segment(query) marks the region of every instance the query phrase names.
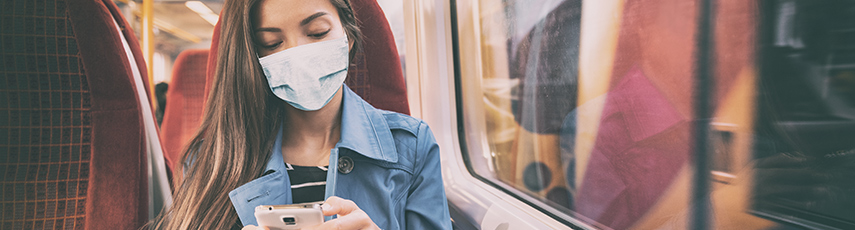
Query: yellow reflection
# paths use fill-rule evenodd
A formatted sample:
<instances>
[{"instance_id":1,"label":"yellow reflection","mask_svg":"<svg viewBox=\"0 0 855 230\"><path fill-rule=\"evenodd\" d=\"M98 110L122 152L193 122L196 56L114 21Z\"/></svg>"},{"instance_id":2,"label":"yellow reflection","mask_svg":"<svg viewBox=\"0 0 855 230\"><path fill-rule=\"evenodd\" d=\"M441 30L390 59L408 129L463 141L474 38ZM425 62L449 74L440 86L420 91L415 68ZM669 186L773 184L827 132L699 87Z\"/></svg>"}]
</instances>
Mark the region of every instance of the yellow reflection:
<instances>
[{"instance_id":1,"label":"yellow reflection","mask_svg":"<svg viewBox=\"0 0 855 230\"><path fill-rule=\"evenodd\" d=\"M184 3L186 7L195 12L209 23L212 25L216 25L218 20L218 15L213 12L208 6L203 3L199 1L188 1Z\"/></svg>"}]
</instances>

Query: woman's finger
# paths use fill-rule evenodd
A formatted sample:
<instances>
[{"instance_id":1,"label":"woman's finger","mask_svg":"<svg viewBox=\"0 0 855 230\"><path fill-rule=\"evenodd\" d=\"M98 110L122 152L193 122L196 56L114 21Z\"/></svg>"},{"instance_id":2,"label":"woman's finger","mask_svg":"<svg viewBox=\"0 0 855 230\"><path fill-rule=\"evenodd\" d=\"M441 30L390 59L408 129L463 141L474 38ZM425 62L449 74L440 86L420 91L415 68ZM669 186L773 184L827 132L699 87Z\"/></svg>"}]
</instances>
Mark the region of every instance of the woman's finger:
<instances>
[{"instance_id":1,"label":"woman's finger","mask_svg":"<svg viewBox=\"0 0 855 230\"><path fill-rule=\"evenodd\" d=\"M338 215L338 218L314 227L304 229L333 229L342 230L346 229L350 230L365 229L379 229L378 227L363 210L360 209L353 201L334 196L332 196L326 200L322 206L323 213L327 216Z\"/></svg>"},{"instance_id":2,"label":"woman's finger","mask_svg":"<svg viewBox=\"0 0 855 230\"><path fill-rule=\"evenodd\" d=\"M359 209L356 209L346 215L341 215L337 218L326 222L318 226L303 229L319 230L321 229L352 230L368 230L379 229L365 212Z\"/></svg>"},{"instance_id":3,"label":"woman's finger","mask_svg":"<svg viewBox=\"0 0 855 230\"><path fill-rule=\"evenodd\" d=\"M355 210L359 210L359 208L353 201L334 196L331 196L326 200L322 206L323 215L328 216L336 215L343 216L349 214Z\"/></svg>"},{"instance_id":4,"label":"woman's finger","mask_svg":"<svg viewBox=\"0 0 855 230\"><path fill-rule=\"evenodd\" d=\"M264 226L260 227L253 225L247 225L243 227L242 230L269 230L269 228L265 227Z\"/></svg>"}]
</instances>

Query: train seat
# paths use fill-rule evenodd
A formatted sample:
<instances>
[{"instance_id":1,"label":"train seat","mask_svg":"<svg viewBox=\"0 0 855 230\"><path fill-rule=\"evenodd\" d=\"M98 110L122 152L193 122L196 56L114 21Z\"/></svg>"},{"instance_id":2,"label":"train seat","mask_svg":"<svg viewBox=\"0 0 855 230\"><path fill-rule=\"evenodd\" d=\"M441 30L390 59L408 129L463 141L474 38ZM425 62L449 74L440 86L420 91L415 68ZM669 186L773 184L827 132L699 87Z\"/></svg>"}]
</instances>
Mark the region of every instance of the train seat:
<instances>
[{"instance_id":1,"label":"train seat","mask_svg":"<svg viewBox=\"0 0 855 230\"><path fill-rule=\"evenodd\" d=\"M173 69L173 73L166 99L167 101L164 112L160 135L164 148L166 161L169 166L173 166L178 162L183 147L190 141L200 125L202 113L206 78L207 60L209 51L206 49L192 49L181 52L176 59ZM170 170L176 170L171 167Z\"/></svg>"},{"instance_id":2,"label":"train seat","mask_svg":"<svg viewBox=\"0 0 855 230\"><path fill-rule=\"evenodd\" d=\"M354 63L349 70L346 84L364 99L377 108L405 114L409 114L409 106L407 98L406 87L399 57L391 29L385 15L376 0L352 0L351 3L363 37L363 47L356 55Z\"/></svg>"},{"instance_id":3,"label":"train seat","mask_svg":"<svg viewBox=\"0 0 855 230\"><path fill-rule=\"evenodd\" d=\"M2 191L0 229L30 229L53 228L76 229L138 229L148 220L154 207L150 202L161 198L151 198L156 192L151 192L150 165L148 160L158 158L159 144L147 95L145 66L136 37L112 0L93 0L69 2L62 0L28 1L17 0L0 2L0 80L0 145L0 187Z\"/></svg>"}]
</instances>

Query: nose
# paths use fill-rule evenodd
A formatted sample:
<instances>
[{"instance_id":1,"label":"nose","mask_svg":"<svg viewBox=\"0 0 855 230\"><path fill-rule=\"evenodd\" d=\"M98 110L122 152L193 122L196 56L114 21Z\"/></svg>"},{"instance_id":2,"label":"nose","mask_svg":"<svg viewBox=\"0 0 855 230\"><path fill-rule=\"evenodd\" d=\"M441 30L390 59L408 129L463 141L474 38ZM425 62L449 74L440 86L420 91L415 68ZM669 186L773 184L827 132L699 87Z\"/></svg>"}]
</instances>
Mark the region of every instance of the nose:
<instances>
[{"instance_id":1,"label":"nose","mask_svg":"<svg viewBox=\"0 0 855 230\"><path fill-rule=\"evenodd\" d=\"M285 39L281 47L281 50L289 49L297 46L304 45L308 44L312 42L312 40L298 36L299 35L293 35L288 37L293 37L293 39Z\"/></svg>"}]
</instances>

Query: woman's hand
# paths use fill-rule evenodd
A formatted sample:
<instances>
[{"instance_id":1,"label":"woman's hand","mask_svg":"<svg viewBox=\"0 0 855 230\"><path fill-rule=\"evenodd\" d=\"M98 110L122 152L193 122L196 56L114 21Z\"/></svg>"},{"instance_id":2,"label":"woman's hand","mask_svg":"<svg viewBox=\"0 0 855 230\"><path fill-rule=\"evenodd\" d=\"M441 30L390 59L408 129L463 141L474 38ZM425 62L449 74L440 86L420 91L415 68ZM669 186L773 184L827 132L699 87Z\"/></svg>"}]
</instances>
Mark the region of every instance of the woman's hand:
<instances>
[{"instance_id":1,"label":"woman's hand","mask_svg":"<svg viewBox=\"0 0 855 230\"><path fill-rule=\"evenodd\" d=\"M246 225L240 230L269 230L269 228L265 227L260 227L253 225Z\"/></svg>"},{"instance_id":2,"label":"woman's hand","mask_svg":"<svg viewBox=\"0 0 855 230\"><path fill-rule=\"evenodd\" d=\"M347 230L378 230L380 229L370 218L367 214L356 205L353 201L334 196L328 198L322 206L323 214L326 216L338 215L338 218L326 222L321 225L303 229L318 230L324 229Z\"/></svg>"}]
</instances>

